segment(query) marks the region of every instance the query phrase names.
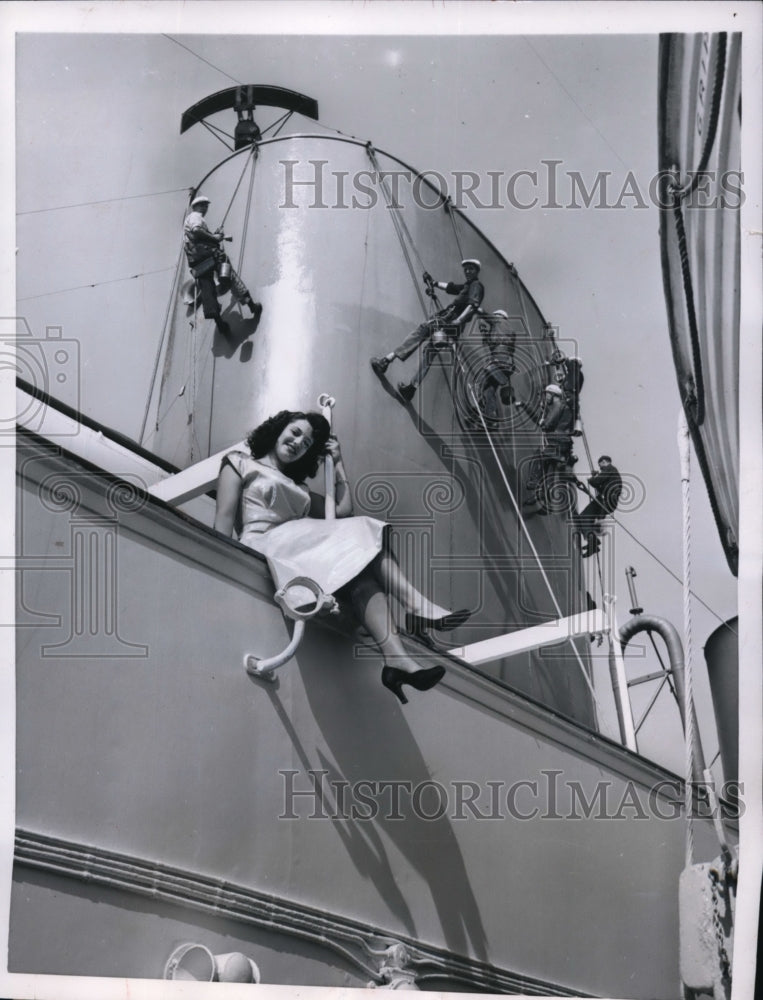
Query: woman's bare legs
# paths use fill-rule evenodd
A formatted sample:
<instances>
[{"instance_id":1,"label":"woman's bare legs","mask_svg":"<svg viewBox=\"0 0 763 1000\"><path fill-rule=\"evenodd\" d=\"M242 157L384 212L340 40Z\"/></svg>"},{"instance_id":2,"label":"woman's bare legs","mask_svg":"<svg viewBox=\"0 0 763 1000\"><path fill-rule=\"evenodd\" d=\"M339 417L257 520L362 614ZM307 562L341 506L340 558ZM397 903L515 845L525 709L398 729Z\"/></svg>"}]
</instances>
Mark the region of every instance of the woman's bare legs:
<instances>
[{"instance_id":1,"label":"woman's bare legs","mask_svg":"<svg viewBox=\"0 0 763 1000\"><path fill-rule=\"evenodd\" d=\"M384 591L396 599L406 610L411 611L426 618L438 619L450 614L450 609L444 608L431 601L409 582L390 549L386 545L369 566L376 579Z\"/></svg>"},{"instance_id":2,"label":"woman's bare legs","mask_svg":"<svg viewBox=\"0 0 763 1000\"><path fill-rule=\"evenodd\" d=\"M371 568L367 567L361 574L343 588L344 593L349 597L355 614L380 647L385 662L406 673L414 673L422 669L407 653L393 625L387 598Z\"/></svg>"}]
</instances>

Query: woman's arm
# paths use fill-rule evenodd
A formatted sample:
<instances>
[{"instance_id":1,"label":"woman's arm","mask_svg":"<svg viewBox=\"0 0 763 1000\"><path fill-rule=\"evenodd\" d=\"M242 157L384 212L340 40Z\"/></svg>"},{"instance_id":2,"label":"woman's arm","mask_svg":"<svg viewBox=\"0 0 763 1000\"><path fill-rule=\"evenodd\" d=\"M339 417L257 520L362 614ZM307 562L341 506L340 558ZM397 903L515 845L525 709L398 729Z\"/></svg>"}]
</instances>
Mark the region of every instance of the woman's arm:
<instances>
[{"instance_id":1,"label":"woman's arm","mask_svg":"<svg viewBox=\"0 0 763 1000\"><path fill-rule=\"evenodd\" d=\"M352 515L352 496L346 472L344 466L339 444L336 438L332 436L327 443L326 452L332 457L334 464L335 508L337 518L344 518ZM311 500L310 517L321 518L325 516L325 502L324 497L311 492Z\"/></svg>"},{"instance_id":2,"label":"woman's arm","mask_svg":"<svg viewBox=\"0 0 763 1000\"><path fill-rule=\"evenodd\" d=\"M336 511L337 518L351 517L353 508L352 503L352 496L346 471L344 465L338 440L332 436L327 443L327 452L332 456L334 463Z\"/></svg>"},{"instance_id":3,"label":"woman's arm","mask_svg":"<svg viewBox=\"0 0 763 1000\"><path fill-rule=\"evenodd\" d=\"M350 517L353 511L352 496L347 475L341 457L335 466L335 482L336 514L337 518Z\"/></svg>"},{"instance_id":4,"label":"woman's arm","mask_svg":"<svg viewBox=\"0 0 763 1000\"><path fill-rule=\"evenodd\" d=\"M242 479L229 463L224 461L218 479L216 497L216 513L213 528L230 537L233 535L236 514L238 509L242 488Z\"/></svg>"}]
</instances>

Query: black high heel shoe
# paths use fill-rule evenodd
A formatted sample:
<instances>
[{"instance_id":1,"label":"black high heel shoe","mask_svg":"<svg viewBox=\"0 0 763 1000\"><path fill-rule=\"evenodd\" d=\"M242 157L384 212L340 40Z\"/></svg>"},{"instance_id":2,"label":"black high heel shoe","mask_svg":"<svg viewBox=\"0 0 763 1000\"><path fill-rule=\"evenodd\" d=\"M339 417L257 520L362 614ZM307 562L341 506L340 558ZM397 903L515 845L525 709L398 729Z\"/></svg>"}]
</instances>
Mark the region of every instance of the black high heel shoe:
<instances>
[{"instance_id":1,"label":"black high heel shoe","mask_svg":"<svg viewBox=\"0 0 763 1000\"><path fill-rule=\"evenodd\" d=\"M446 672L444 667L439 664L430 668L421 670L411 673L392 667L384 666L382 672L382 684L394 693L403 705L409 701L402 690L403 684L407 684L421 691L429 690L433 687L442 679Z\"/></svg>"},{"instance_id":2,"label":"black high heel shoe","mask_svg":"<svg viewBox=\"0 0 763 1000\"><path fill-rule=\"evenodd\" d=\"M438 619L427 618L414 612L405 612L405 630L411 634L417 634L423 628L433 628L438 631L451 631L465 623L471 616L473 612L469 609L463 609L446 615Z\"/></svg>"}]
</instances>

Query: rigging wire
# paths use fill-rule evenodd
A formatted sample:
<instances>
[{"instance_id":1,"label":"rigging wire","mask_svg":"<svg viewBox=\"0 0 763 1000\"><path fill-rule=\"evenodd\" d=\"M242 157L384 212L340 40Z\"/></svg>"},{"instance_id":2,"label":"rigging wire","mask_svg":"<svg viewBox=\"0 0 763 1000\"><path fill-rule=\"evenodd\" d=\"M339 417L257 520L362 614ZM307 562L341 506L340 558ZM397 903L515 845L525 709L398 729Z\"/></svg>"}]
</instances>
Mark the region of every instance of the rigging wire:
<instances>
[{"instance_id":1,"label":"rigging wire","mask_svg":"<svg viewBox=\"0 0 763 1000\"><path fill-rule=\"evenodd\" d=\"M660 679L660 682L657 688L653 694L639 721L634 727L635 734L637 735L650 713L669 676L670 675L666 674Z\"/></svg>"},{"instance_id":2,"label":"rigging wire","mask_svg":"<svg viewBox=\"0 0 763 1000\"><path fill-rule=\"evenodd\" d=\"M582 431L581 435L591 473L593 474L594 470L593 460L588 441L582 416L582 411L579 410L579 417Z\"/></svg>"},{"instance_id":3,"label":"rigging wire","mask_svg":"<svg viewBox=\"0 0 763 1000\"><path fill-rule=\"evenodd\" d=\"M577 102L569 91L564 85L560 79L532 44L526 35L522 35L521 37L550 74L556 81L567 96L581 114L589 123L612 152L626 169L629 169L629 165L625 162L606 138L598 127Z\"/></svg>"},{"instance_id":4,"label":"rigging wire","mask_svg":"<svg viewBox=\"0 0 763 1000\"><path fill-rule=\"evenodd\" d=\"M419 299L423 314L427 317L428 311L427 306L416 275L412 260L408 251L401 227L402 221L398 216L398 210L385 185L373 148L370 143L366 147L367 153L373 165L378 179L378 183L381 190L391 218L417 295ZM414 245L411 245L423 271L426 270Z\"/></svg>"},{"instance_id":5,"label":"rigging wire","mask_svg":"<svg viewBox=\"0 0 763 1000\"><path fill-rule=\"evenodd\" d=\"M241 184L247 167L251 166L246 205L244 211L244 218L237 269L240 276L242 269L250 219L256 168L259 152L258 147L253 143L249 154L245 159L245 165L223 219L223 224L229 213ZM216 378L217 355L213 353L212 358L212 367L209 412L213 413ZM210 418L208 430L208 454L212 454L212 422Z\"/></svg>"},{"instance_id":6,"label":"rigging wire","mask_svg":"<svg viewBox=\"0 0 763 1000\"><path fill-rule=\"evenodd\" d=\"M244 158L244 165L230 200L220 224L221 228L224 226L240 187L246 172L251 162L256 155L256 147L253 146L248 156Z\"/></svg>"},{"instance_id":7,"label":"rigging wire","mask_svg":"<svg viewBox=\"0 0 763 1000\"><path fill-rule=\"evenodd\" d=\"M201 123L214 137L220 141L229 152L234 152L234 147L228 144L218 133L227 134L220 129L212 125L204 119Z\"/></svg>"},{"instance_id":8,"label":"rigging wire","mask_svg":"<svg viewBox=\"0 0 763 1000\"><path fill-rule=\"evenodd\" d=\"M623 529L636 543L658 562L663 569L680 584L683 585L684 581L681 577L672 570L644 543L624 525L622 521L612 515L609 515L617 525ZM698 595L695 591L691 590L691 595L724 626L733 634L737 635L737 631Z\"/></svg>"},{"instance_id":9,"label":"rigging wire","mask_svg":"<svg viewBox=\"0 0 763 1000\"><path fill-rule=\"evenodd\" d=\"M651 549L629 530L625 524L612 513L608 514L615 524L622 528L630 538L646 552L677 582L683 586L684 580L676 573ZM727 621L703 600L701 596L692 590L692 596L723 625L736 636L738 634ZM582 435L590 466L593 469L593 464L585 430Z\"/></svg>"},{"instance_id":10,"label":"rigging wire","mask_svg":"<svg viewBox=\"0 0 763 1000\"><path fill-rule=\"evenodd\" d=\"M95 200L85 202L62 205L23 211L15 213L17 218L23 216L99 205L115 203L122 201L161 196L178 193L188 193L188 188L182 188L163 191L153 192Z\"/></svg>"},{"instance_id":11,"label":"rigging wire","mask_svg":"<svg viewBox=\"0 0 763 1000\"><path fill-rule=\"evenodd\" d=\"M449 217L451 222L460 260L464 260L464 254L457 227L451 198L447 197L444 204L444 208Z\"/></svg>"},{"instance_id":12,"label":"rigging wire","mask_svg":"<svg viewBox=\"0 0 763 1000\"><path fill-rule=\"evenodd\" d=\"M169 267L143 272L132 275L71 287L24 297L18 298L16 302L29 301L49 296L67 293L72 291L98 287L109 284L122 282L156 274L165 273L174 269L174 265Z\"/></svg>"},{"instance_id":13,"label":"rigging wire","mask_svg":"<svg viewBox=\"0 0 763 1000\"><path fill-rule=\"evenodd\" d=\"M647 630L647 634L661 667L665 674L665 679L667 682L672 695L678 705L678 697L671 678L671 673L670 668L666 667L658 648L655 642L652 630Z\"/></svg>"},{"instance_id":14,"label":"rigging wire","mask_svg":"<svg viewBox=\"0 0 763 1000\"><path fill-rule=\"evenodd\" d=\"M173 280L162 326L162 333L157 348L145 406L138 438L139 443L143 445L151 401L154 393L158 368L163 348L166 341L171 310L172 306L177 294L182 263L183 251L183 242L181 238Z\"/></svg>"},{"instance_id":15,"label":"rigging wire","mask_svg":"<svg viewBox=\"0 0 763 1000\"><path fill-rule=\"evenodd\" d=\"M472 403L479 416L498 470L515 511L519 523L526 537L535 558L559 619L563 618L563 613L549 580L531 536L528 530L522 513L517 502L497 453L491 434L472 387L467 381L467 389L472 398ZM602 708L579 652L572 637L568 636L568 640L574 653L586 684L603 722L604 716Z\"/></svg>"},{"instance_id":16,"label":"rigging wire","mask_svg":"<svg viewBox=\"0 0 763 1000\"><path fill-rule=\"evenodd\" d=\"M290 110L278 119L262 130L262 136L264 136L273 128L278 124L278 127L271 138L275 138L284 126L292 116L294 112Z\"/></svg>"},{"instance_id":17,"label":"rigging wire","mask_svg":"<svg viewBox=\"0 0 763 1000\"><path fill-rule=\"evenodd\" d=\"M242 81L239 80L218 67L182 43L172 36L166 33L161 33L165 38L182 48L201 61L237 84L242 85Z\"/></svg>"},{"instance_id":18,"label":"rigging wire","mask_svg":"<svg viewBox=\"0 0 763 1000\"><path fill-rule=\"evenodd\" d=\"M244 212L244 222L242 232L240 250L238 264L239 275L243 267L243 262L251 213L255 176L259 152L257 147L253 144L249 160L251 167L249 185L246 204Z\"/></svg>"},{"instance_id":19,"label":"rigging wire","mask_svg":"<svg viewBox=\"0 0 763 1000\"><path fill-rule=\"evenodd\" d=\"M389 194L383 184L382 175L382 171L377 159L374 147L369 143L366 147L369 156L376 171L379 178L379 185L383 188L388 207L396 216L399 222L401 228L415 256L419 266L422 270L426 269L422 258L418 251L414 240L404 220L400 206L396 204L393 197Z\"/></svg>"}]
</instances>

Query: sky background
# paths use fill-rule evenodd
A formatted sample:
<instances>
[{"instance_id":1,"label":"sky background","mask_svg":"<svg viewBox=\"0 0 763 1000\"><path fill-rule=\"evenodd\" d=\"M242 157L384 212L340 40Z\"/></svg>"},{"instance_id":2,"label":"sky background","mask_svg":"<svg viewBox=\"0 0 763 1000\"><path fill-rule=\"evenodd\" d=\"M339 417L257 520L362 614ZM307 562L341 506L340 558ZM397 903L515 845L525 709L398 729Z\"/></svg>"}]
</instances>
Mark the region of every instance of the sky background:
<instances>
[{"instance_id":1,"label":"sky background","mask_svg":"<svg viewBox=\"0 0 763 1000\"><path fill-rule=\"evenodd\" d=\"M579 171L590 186L597 173L607 170L614 200L631 170L645 192L657 165L657 34L552 35L546 32L471 36L398 34L401 25L392 21L385 36L344 36L341 17L335 18L337 33L312 37L276 32L266 7L239 3L240 23L222 20L227 34L191 33L179 12L153 34L97 34L20 34L16 43L16 307L38 337L51 325L79 343L80 373L77 398L65 398L89 416L136 439L138 435L170 291L187 192L223 154L222 146L199 125L179 136L180 113L201 98L238 82L276 84L318 99L322 124L368 140L423 172L544 171L541 160L562 160L559 171ZM659 257L658 210L626 200L624 209L466 209L466 214L511 262L562 340L574 339L584 364L583 414L593 458L604 451L645 487L644 505L621 518L630 532L678 576L681 572L681 495L676 434L679 400L669 342ZM708 761L717 751L701 651L709 632L736 612L736 582L727 568L696 462L693 498L695 591L713 611L694 603L698 707ZM644 547L617 531L617 606L622 623L630 606L623 568L635 566L640 602L647 610L682 624L682 587ZM640 737L643 752L681 773L684 753L677 711L666 691ZM505 7L496 6L494 29L512 30ZM264 110L256 119L264 126L277 115ZM655 668L647 662L631 666L632 673ZM233 112L221 125L232 130Z\"/></svg>"}]
</instances>

